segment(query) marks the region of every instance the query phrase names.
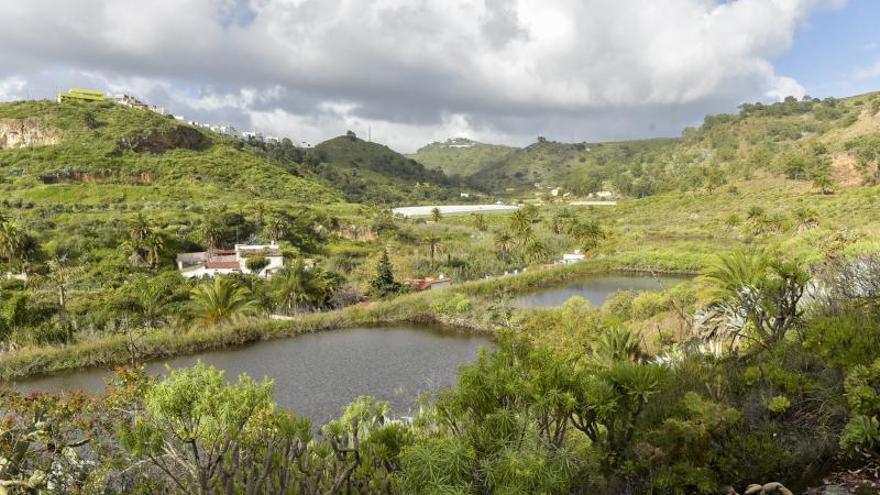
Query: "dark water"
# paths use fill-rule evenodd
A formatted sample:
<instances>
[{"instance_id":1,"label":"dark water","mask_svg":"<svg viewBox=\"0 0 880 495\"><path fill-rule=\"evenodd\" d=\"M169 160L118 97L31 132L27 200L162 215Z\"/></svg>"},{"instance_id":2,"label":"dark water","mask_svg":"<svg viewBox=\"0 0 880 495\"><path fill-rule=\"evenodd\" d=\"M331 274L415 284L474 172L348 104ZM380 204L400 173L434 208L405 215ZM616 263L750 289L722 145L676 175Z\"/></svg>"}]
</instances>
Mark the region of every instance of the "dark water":
<instances>
[{"instance_id":1,"label":"dark water","mask_svg":"<svg viewBox=\"0 0 880 495\"><path fill-rule=\"evenodd\" d=\"M390 402L395 415L407 415L417 410L416 398L422 393L452 383L458 366L475 358L479 347L489 345L489 340L481 337L444 332L430 327L401 326L385 328L358 328L329 331L258 343L234 349L168 359L150 363L147 369L152 373L164 373L166 364L172 367L190 366L201 360L224 370L227 379L233 380L243 372L257 379L267 376L274 380L275 399L280 406L293 409L297 414L311 416L314 424L319 425L338 415L342 407L360 395L369 395ZM15 385L18 390L52 392L67 390L102 391L109 372L100 368L76 371L20 382Z\"/></svg>"},{"instance_id":2,"label":"dark water","mask_svg":"<svg viewBox=\"0 0 880 495\"><path fill-rule=\"evenodd\" d=\"M631 274L605 274L603 275L592 275L587 278L564 286L540 289L532 293L516 298L511 302L514 306L522 308L538 308L559 306L573 296L578 296L587 300L597 307L603 305L615 292L625 290L641 291L668 288L690 279L685 276L665 276L653 277L645 275Z\"/></svg>"}]
</instances>

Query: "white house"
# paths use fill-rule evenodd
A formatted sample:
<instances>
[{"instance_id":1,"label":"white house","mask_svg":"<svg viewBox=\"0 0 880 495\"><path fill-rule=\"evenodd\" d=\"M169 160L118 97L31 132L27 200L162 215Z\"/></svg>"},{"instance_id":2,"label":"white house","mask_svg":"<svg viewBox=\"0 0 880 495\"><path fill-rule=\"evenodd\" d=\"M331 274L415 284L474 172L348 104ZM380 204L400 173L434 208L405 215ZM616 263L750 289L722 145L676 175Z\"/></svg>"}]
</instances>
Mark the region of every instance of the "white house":
<instances>
[{"instance_id":1,"label":"white house","mask_svg":"<svg viewBox=\"0 0 880 495\"><path fill-rule=\"evenodd\" d=\"M251 274L255 272L247 267L247 259L253 257L264 257L268 261L267 265L259 270L258 275L267 278L284 266L283 255L277 244L273 243L267 245L256 245L236 244L234 250L220 249L209 252L182 253L177 256L178 269L185 278L200 278L206 276L211 277L224 274L239 273Z\"/></svg>"}]
</instances>

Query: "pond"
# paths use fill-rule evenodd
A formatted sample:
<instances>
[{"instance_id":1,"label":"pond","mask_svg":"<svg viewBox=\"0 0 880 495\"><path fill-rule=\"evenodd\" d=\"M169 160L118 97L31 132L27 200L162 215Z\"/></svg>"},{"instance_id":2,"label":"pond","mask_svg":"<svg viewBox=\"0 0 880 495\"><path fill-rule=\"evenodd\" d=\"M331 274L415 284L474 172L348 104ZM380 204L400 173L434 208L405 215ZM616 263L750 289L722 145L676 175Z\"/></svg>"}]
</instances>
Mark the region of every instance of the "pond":
<instances>
[{"instance_id":1,"label":"pond","mask_svg":"<svg viewBox=\"0 0 880 495\"><path fill-rule=\"evenodd\" d=\"M418 409L416 399L420 394L453 383L458 366L474 359L480 347L491 345L486 337L462 334L424 326L397 326L392 327L354 328L300 335L292 338L266 341L229 350L217 351L156 361L148 364L149 373L166 373L166 364L172 368L190 366L199 360L224 370L227 380L233 380L243 372L259 380L265 376L274 380L275 399L280 406L293 409L297 414L311 417L314 425L320 425L340 414L341 408L360 395L369 395L390 402L395 416L413 415ZM103 369L86 369L21 381L14 386L22 392L36 391L51 392L80 389L89 392L100 392L111 372Z\"/></svg>"},{"instance_id":2,"label":"pond","mask_svg":"<svg viewBox=\"0 0 880 495\"><path fill-rule=\"evenodd\" d=\"M603 305L616 291L630 290L634 291L657 290L667 288L692 278L685 276L665 275L654 277L648 275L636 274L614 273L616 274L605 274L591 275L586 278L560 286L543 288L513 299L512 304L517 307L524 308L542 308L559 306L573 296L582 297L597 307Z\"/></svg>"}]
</instances>

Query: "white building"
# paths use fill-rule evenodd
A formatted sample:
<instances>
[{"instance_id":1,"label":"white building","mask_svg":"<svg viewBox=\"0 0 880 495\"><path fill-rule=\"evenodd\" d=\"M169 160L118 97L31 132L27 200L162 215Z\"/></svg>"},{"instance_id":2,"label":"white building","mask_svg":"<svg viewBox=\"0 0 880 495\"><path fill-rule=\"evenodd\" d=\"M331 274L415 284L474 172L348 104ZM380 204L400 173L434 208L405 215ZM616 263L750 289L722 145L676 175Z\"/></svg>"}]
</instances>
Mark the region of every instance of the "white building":
<instances>
[{"instance_id":1,"label":"white building","mask_svg":"<svg viewBox=\"0 0 880 495\"><path fill-rule=\"evenodd\" d=\"M181 253L177 257L178 268L183 276L187 278L196 278L235 273L255 274L267 278L284 266L283 255L277 244L273 243L267 245L254 245L236 244L233 250L214 250L210 252ZM269 262L266 266L255 272L247 267L247 260L254 257L263 257Z\"/></svg>"},{"instance_id":2,"label":"white building","mask_svg":"<svg viewBox=\"0 0 880 495\"><path fill-rule=\"evenodd\" d=\"M573 253L564 253L561 263L565 265L572 264L584 261L585 255L579 250L577 250Z\"/></svg>"}]
</instances>

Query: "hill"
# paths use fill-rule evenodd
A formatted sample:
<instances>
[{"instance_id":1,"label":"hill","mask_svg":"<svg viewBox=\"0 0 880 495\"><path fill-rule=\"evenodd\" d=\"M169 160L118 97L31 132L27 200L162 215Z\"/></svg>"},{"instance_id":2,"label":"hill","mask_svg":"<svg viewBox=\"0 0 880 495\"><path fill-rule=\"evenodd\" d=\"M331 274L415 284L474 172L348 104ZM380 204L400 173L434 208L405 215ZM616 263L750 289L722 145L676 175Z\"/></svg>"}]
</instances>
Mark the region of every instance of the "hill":
<instances>
[{"instance_id":1,"label":"hill","mask_svg":"<svg viewBox=\"0 0 880 495\"><path fill-rule=\"evenodd\" d=\"M127 223L142 213L165 241L163 265L172 269L176 252L204 249L205 225L213 224L222 245L265 238L264 219L270 216L284 220L282 239L289 242L289 247L308 252L318 249L320 238L339 226L363 225L374 215L371 209L344 202L342 193L308 171L308 167L256 151L241 141L194 127L149 111L132 109L110 103L30 101L0 104L0 217L10 220L32 235L36 244L43 246L40 258L65 257L69 263L89 266L81 281L86 286L110 287L127 279L133 273L119 244L128 237ZM46 268L35 258L35 267Z\"/></svg>"},{"instance_id":2,"label":"hill","mask_svg":"<svg viewBox=\"0 0 880 495\"><path fill-rule=\"evenodd\" d=\"M317 173L327 181L342 190L348 200L356 202L364 202L387 205L397 205L404 202L416 202L426 200L443 201L458 197L457 181L450 178L439 168L428 169L422 164L395 151L384 145L365 141L353 135L344 135L323 142L314 147L322 164Z\"/></svg>"},{"instance_id":3,"label":"hill","mask_svg":"<svg viewBox=\"0 0 880 495\"><path fill-rule=\"evenodd\" d=\"M679 138L641 140L605 143L561 143L541 139L527 147L496 155L475 166L463 167L466 181L494 191L510 188L525 190L538 183L551 187L560 186L578 195L609 188L625 196L642 197L666 191L713 189L735 177L748 177L758 169L800 180L814 181L820 185L846 187L862 184L873 184L877 179L876 163L880 147L880 92L841 99L789 98L784 101L768 105L758 103L741 105L739 114L708 115L700 127L685 129ZM487 146L463 149L435 144L423 148L415 156L424 162L439 164L456 162L466 153L484 153Z\"/></svg>"},{"instance_id":4,"label":"hill","mask_svg":"<svg viewBox=\"0 0 880 495\"><path fill-rule=\"evenodd\" d=\"M233 140L179 122L152 112L132 109L110 103L56 103L45 100L0 104L0 162L7 184L13 185L12 198L36 203L67 198L79 204L99 203L124 193L128 204L141 200L222 200L227 203L247 198L281 199L294 203L311 203L317 198L324 202L341 202L340 193L313 180L306 179L277 164L245 151Z\"/></svg>"},{"instance_id":5,"label":"hill","mask_svg":"<svg viewBox=\"0 0 880 495\"><path fill-rule=\"evenodd\" d=\"M435 142L421 148L414 154L408 156L432 168L440 168L448 175L469 176L503 163L513 154L517 151L517 148L503 145L487 144L463 138L451 138L444 142Z\"/></svg>"}]
</instances>

